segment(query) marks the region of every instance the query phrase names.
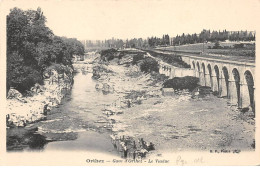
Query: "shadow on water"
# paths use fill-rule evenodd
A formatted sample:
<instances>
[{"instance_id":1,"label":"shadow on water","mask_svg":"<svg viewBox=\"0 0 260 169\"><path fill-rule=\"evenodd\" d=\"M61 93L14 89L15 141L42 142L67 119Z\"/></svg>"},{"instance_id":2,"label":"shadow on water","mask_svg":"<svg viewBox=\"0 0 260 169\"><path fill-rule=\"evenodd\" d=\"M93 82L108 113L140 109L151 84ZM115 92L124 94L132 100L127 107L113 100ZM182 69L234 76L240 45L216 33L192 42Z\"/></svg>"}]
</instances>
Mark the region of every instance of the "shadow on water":
<instances>
[{"instance_id":1,"label":"shadow on water","mask_svg":"<svg viewBox=\"0 0 260 169\"><path fill-rule=\"evenodd\" d=\"M51 142L46 139L46 137L42 135L36 133L37 129L37 126L36 128L30 129L19 128L9 129L7 139L7 151L22 151L25 149L30 149L31 151L36 150L40 151L44 149L45 145L49 142Z\"/></svg>"}]
</instances>

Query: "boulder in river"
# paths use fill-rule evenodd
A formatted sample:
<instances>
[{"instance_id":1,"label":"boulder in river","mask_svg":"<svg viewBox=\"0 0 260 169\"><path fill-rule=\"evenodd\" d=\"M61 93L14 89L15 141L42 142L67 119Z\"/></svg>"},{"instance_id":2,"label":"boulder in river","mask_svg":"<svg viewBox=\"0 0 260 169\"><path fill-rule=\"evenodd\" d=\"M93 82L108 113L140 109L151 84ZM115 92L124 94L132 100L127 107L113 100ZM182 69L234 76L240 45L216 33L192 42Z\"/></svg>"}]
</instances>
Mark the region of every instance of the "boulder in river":
<instances>
[{"instance_id":1,"label":"boulder in river","mask_svg":"<svg viewBox=\"0 0 260 169\"><path fill-rule=\"evenodd\" d=\"M113 91L111 86L109 84L105 83L103 83L103 85L102 92L109 93L112 91Z\"/></svg>"},{"instance_id":2,"label":"boulder in river","mask_svg":"<svg viewBox=\"0 0 260 169\"><path fill-rule=\"evenodd\" d=\"M103 84L101 83L97 83L95 86L96 90L101 90L103 88Z\"/></svg>"}]
</instances>

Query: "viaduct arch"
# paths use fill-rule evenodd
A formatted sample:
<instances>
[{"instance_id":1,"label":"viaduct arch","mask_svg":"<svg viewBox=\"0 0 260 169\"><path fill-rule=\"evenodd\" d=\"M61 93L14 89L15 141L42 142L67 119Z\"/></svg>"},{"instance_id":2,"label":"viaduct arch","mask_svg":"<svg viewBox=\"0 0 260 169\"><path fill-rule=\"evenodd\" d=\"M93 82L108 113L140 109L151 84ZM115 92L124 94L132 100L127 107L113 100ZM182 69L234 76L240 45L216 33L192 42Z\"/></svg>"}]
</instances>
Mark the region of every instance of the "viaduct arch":
<instances>
[{"instance_id":1,"label":"viaduct arch","mask_svg":"<svg viewBox=\"0 0 260 169\"><path fill-rule=\"evenodd\" d=\"M255 86L254 82L255 78L255 63L250 63L238 61L210 58L199 56L183 55L182 60L188 64L190 64L193 71L194 76L200 78L200 86L206 86L211 87L212 91L217 92L220 97L224 97L230 100L231 105L236 105L240 108L251 107L254 112L255 110Z\"/></svg>"}]
</instances>

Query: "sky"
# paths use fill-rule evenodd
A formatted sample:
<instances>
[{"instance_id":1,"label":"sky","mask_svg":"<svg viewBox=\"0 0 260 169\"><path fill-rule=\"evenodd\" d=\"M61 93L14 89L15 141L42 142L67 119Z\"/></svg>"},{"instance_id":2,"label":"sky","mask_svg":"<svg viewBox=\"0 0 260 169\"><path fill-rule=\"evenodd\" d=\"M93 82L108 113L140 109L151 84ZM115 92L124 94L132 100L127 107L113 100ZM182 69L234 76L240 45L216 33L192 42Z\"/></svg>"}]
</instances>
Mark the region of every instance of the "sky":
<instances>
[{"instance_id":1,"label":"sky","mask_svg":"<svg viewBox=\"0 0 260 169\"><path fill-rule=\"evenodd\" d=\"M163 34L168 34L172 37L184 33L200 33L202 29L219 30L225 29L234 31L241 30L256 30L259 16L258 11L260 4L260 0L76 0L72 1L66 0L38 1L40 0L28 1L24 0L16 1L11 1L3 0L6 16L12 7L17 7L23 9L36 9L40 6L47 19L47 26L53 30L54 34L60 36L73 37L81 40L85 39L92 40L101 40L108 39L113 37L123 39L138 38L140 37L145 38L153 36L162 37Z\"/></svg>"}]
</instances>

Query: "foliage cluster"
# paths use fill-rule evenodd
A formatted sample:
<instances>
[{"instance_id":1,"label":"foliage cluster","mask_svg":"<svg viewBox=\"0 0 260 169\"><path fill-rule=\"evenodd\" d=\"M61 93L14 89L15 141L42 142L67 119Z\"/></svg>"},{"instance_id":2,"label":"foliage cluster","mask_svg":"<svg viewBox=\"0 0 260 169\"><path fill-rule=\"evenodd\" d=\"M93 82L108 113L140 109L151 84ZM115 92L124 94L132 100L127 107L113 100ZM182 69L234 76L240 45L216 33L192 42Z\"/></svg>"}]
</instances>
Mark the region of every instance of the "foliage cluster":
<instances>
[{"instance_id":1,"label":"foliage cluster","mask_svg":"<svg viewBox=\"0 0 260 169\"><path fill-rule=\"evenodd\" d=\"M149 53L153 56L161 59L165 62L174 66L184 68L190 68L190 65L189 65L183 61L182 60L180 56L175 54L166 54L160 53L150 50L144 50L147 51Z\"/></svg>"},{"instance_id":2,"label":"foliage cluster","mask_svg":"<svg viewBox=\"0 0 260 169\"><path fill-rule=\"evenodd\" d=\"M170 38L168 34L165 35L164 34L162 38L153 37L149 38L148 39L148 43L150 47L159 46L157 45L164 46L170 45Z\"/></svg>"},{"instance_id":3,"label":"foliage cluster","mask_svg":"<svg viewBox=\"0 0 260 169\"><path fill-rule=\"evenodd\" d=\"M66 65L61 64L57 64L53 63L53 64L46 68L44 72L44 74L48 74L50 77L51 73L51 72L53 69L57 71L59 73L57 74L61 74L65 73L67 75L72 75L71 69L72 71L73 69L73 67L68 65L64 66Z\"/></svg>"},{"instance_id":4,"label":"foliage cluster","mask_svg":"<svg viewBox=\"0 0 260 169\"><path fill-rule=\"evenodd\" d=\"M119 52L115 49L113 48L110 49L102 50L100 52L102 62L103 61L110 61L117 57L117 55L115 55Z\"/></svg>"},{"instance_id":5,"label":"foliage cluster","mask_svg":"<svg viewBox=\"0 0 260 169\"><path fill-rule=\"evenodd\" d=\"M140 70L143 72L148 73L155 72L159 72L159 66L158 62L154 59L149 57L147 57L143 59L140 65Z\"/></svg>"},{"instance_id":6,"label":"foliage cluster","mask_svg":"<svg viewBox=\"0 0 260 169\"><path fill-rule=\"evenodd\" d=\"M196 77L188 76L184 76L186 77L175 77L172 79L167 80L163 83L163 87L166 88L172 88L178 90L180 90L187 89L191 91L195 89L198 85L199 79Z\"/></svg>"},{"instance_id":7,"label":"foliage cluster","mask_svg":"<svg viewBox=\"0 0 260 169\"><path fill-rule=\"evenodd\" d=\"M213 31L203 29L200 34L186 34L178 35L171 40L171 44L174 45L178 45L191 44L207 42L226 41L226 40L233 41L255 41L255 32L249 31L225 31L227 30L219 31Z\"/></svg>"},{"instance_id":8,"label":"foliage cluster","mask_svg":"<svg viewBox=\"0 0 260 169\"><path fill-rule=\"evenodd\" d=\"M140 61L144 59L144 54L143 53L139 53L133 56L132 65L135 65Z\"/></svg>"},{"instance_id":9,"label":"foliage cluster","mask_svg":"<svg viewBox=\"0 0 260 169\"><path fill-rule=\"evenodd\" d=\"M36 83L42 83L43 79L43 72L50 66L55 63L56 64L67 65L72 66L72 59L73 55L84 55L84 46L76 39L55 36L51 30L46 26L46 18L40 8L37 8L37 10L30 10L24 11L18 8L12 8L7 18L7 91L11 87L15 88L21 92L25 92L27 90Z\"/></svg>"}]
</instances>

